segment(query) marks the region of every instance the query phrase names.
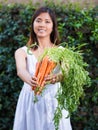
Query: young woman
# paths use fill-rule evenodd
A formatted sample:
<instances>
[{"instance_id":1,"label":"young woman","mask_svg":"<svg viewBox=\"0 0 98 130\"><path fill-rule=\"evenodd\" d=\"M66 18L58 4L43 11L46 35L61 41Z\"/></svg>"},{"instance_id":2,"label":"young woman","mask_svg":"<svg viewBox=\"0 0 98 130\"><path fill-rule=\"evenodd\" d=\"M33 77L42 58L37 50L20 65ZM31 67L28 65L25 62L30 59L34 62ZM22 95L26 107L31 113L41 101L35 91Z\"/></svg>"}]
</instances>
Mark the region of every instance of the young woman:
<instances>
[{"instance_id":1,"label":"young woman","mask_svg":"<svg viewBox=\"0 0 98 130\"><path fill-rule=\"evenodd\" d=\"M58 45L59 43L58 33L57 28L57 24L55 15L53 11L47 7L40 7L34 14L32 20L30 37L28 43L24 46L16 50L15 55L16 64L17 70L17 74L21 79L24 83L23 87L20 93L16 109L15 118L14 123L13 130L55 130L54 122L53 121L54 113L56 109L57 105L57 101L55 97L57 91L60 85L60 81L62 80L62 74L60 73L59 72L57 68L55 68L55 72L52 76L48 75L44 80L45 80L45 88L46 88L42 95L38 95L38 100L35 104L33 100L34 98L34 91L32 90L32 86L38 86L37 79L38 78L33 75L35 74L36 64L38 60L38 57L43 53L46 48L51 48ZM64 110L62 113L62 119L60 120L59 129L62 130L72 130L70 122L70 118L64 118L67 116L68 112ZM30 46L33 45L28 52L32 53L33 54L29 54L27 51L28 47L26 46ZM48 85L47 82L51 82Z\"/></svg>"}]
</instances>

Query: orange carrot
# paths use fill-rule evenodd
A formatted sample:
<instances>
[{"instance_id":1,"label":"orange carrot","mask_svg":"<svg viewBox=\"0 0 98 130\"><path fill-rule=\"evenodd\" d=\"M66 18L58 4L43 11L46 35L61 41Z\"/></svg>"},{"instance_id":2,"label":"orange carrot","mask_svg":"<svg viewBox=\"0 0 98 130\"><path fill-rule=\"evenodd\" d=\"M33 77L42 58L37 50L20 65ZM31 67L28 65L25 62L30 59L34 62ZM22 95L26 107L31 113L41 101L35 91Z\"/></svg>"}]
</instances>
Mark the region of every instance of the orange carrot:
<instances>
[{"instance_id":1,"label":"orange carrot","mask_svg":"<svg viewBox=\"0 0 98 130\"><path fill-rule=\"evenodd\" d=\"M40 94L42 91L44 87L45 81L44 80L45 76L46 76L51 73L51 72L54 68L56 65L56 63L51 60L50 60L48 56L46 56L41 60L43 61L41 61L36 64L36 68L35 75L37 77L38 87L34 87L33 85L32 90L34 90L35 95L36 94Z\"/></svg>"},{"instance_id":2,"label":"orange carrot","mask_svg":"<svg viewBox=\"0 0 98 130\"><path fill-rule=\"evenodd\" d=\"M51 72L54 68L56 65L56 63L52 61L49 61L48 67L46 71L45 76L46 76L51 73Z\"/></svg>"},{"instance_id":3,"label":"orange carrot","mask_svg":"<svg viewBox=\"0 0 98 130\"><path fill-rule=\"evenodd\" d=\"M48 63L48 57L47 56L43 58L42 63L39 70L37 77L37 81L40 87L41 85L41 84L44 78L45 73ZM35 89L35 91L36 91L36 90Z\"/></svg>"},{"instance_id":4,"label":"orange carrot","mask_svg":"<svg viewBox=\"0 0 98 130\"><path fill-rule=\"evenodd\" d=\"M44 77L45 77L49 74L50 74L52 70L53 70L56 65L56 63L52 61L49 60L48 63L48 65L46 69L45 75L44 75L43 79L44 79ZM42 80L41 85L40 83L40 87L37 93L38 94L40 94L42 91L44 87L45 82L46 81Z\"/></svg>"},{"instance_id":5,"label":"orange carrot","mask_svg":"<svg viewBox=\"0 0 98 130\"><path fill-rule=\"evenodd\" d=\"M49 61L48 66L46 70L44 78L45 77L48 75L49 75L56 65L56 63L52 61ZM42 84L44 83L42 82L41 86L44 86Z\"/></svg>"},{"instance_id":6,"label":"orange carrot","mask_svg":"<svg viewBox=\"0 0 98 130\"><path fill-rule=\"evenodd\" d=\"M40 85L40 87L44 79L45 75L48 65L48 61L49 62L47 59L45 68L41 68L45 70L40 74L42 74L39 82ZM42 65L42 67L43 67L43 66Z\"/></svg>"},{"instance_id":7,"label":"orange carrot","mask_svg":"<svg viewBox=\"0 0 98 130\"><path fill-rule=\"evenodd\" d=\"M40 86L42 82L44 77L45 73L48 63L48 57L46 57L48 56L44 57L39 71L40 75L40 78L38 82L39 82L39 84Z\"/></svg>"},{"instance_id":8,"label":"orange carrot","mask_svg":"<svg viewBox=\"0 0 98 130\"><path fill-rule=\"evenodd\" d=\"M41 63L42 62L38 62L37 61L36 66L35 76L39 75L38 74Z\"/></svg>"},{"instance_id":9,"label":"orange carrot","mask_svg":"<svg viewBox=\"0 0 98 130\"><path fill-rule=\"evenodd\" d=\"M37 77L41 63L41 61L40 61L36 63L36 66L35 77ZM32 89L33 90L37 87L33 86Z\"/></svg>"}]
</instances>

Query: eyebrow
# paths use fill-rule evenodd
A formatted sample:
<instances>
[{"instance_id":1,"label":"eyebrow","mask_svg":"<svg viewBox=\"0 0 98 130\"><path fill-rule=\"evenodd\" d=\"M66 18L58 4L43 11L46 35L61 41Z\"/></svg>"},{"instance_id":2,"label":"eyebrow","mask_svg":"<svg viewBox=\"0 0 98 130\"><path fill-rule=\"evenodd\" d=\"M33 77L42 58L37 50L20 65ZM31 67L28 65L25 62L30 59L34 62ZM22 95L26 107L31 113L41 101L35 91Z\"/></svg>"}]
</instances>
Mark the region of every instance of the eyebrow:
<instances>
[{"instance_id":1,"label":"eyebrow","mask_svg":"<svg viewBox=\"0 0 98 130\"><path fill-rule=\"evenodd\" d=\"M38 17L38 18L35 19L43 20L42 19ZM44 19L47 20L52 20L50 19Z\"/></svg>"}]
</instances>

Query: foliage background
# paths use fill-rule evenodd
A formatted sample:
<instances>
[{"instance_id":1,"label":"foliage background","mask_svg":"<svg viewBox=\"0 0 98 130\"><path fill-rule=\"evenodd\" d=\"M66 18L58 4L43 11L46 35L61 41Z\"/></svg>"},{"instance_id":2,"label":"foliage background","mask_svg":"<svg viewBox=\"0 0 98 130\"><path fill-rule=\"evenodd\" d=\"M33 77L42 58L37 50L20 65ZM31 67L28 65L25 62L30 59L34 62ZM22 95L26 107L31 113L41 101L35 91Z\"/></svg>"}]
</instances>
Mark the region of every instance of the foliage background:
<instances>
[{"instance_id":1,"label":"foliage background","mask_svg":"<svg viewBox=\"0 0 98 130\"><path fill-rule=\"evenodd\" d=\"M97 130L98 128L98 8L97 6L93 8L92 7L88 8L81 8L81 5L73 5L71 4L67 5L63 5L59 4L57 5L53 3L46 2L45 5L49 6L51 8L56 12L58 23L58 28L60 35L62 45L66 47L67 46L75 47L83 52L83 56L85 61L89 64L88 70L90 74L91 79L91 83L92 82L90 87L85 86L84 90L85 92L85 97L81 98L80 100L80 104L77 111L72 114L71 119L73 130ZM0 130L12 130L13 123L15 110L17 101L23 82L17 77L16 72L14 56L14 53L16 49L24 45L25 45L28 40L29 34L30 32L31 18L36 8L40 6L39 4L35 5L27 4L29 5L16 4L12 4L4 5L0 4Z\"/></svg>"}]
</instances>

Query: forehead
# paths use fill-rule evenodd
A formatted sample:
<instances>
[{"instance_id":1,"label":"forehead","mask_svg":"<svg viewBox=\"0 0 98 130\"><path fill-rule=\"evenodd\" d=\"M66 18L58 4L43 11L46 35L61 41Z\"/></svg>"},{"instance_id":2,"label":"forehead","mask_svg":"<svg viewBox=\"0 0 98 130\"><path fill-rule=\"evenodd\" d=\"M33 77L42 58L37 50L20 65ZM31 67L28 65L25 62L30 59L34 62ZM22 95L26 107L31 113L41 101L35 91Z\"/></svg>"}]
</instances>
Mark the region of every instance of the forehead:
<instances>
[{"instance_id":1,"label":"forehead","mask_svg":"<svg viewBox=\"0 0 98 130\"><path fill-rule=\"evenodd\" d=\"M52 20L49 14L50 13L43 13L39 14L36 18L37 19L40 18L38 19L43 19Z\"/></svg>"}]
</instances>

